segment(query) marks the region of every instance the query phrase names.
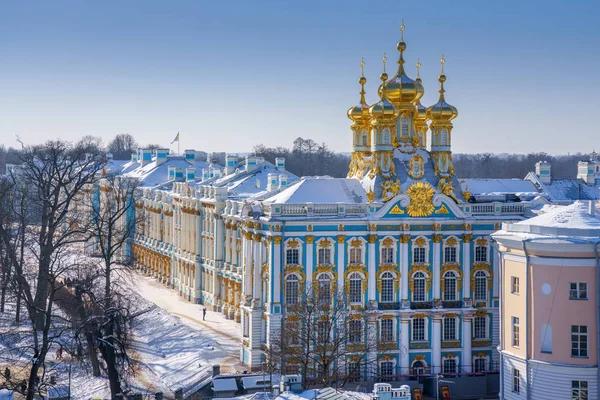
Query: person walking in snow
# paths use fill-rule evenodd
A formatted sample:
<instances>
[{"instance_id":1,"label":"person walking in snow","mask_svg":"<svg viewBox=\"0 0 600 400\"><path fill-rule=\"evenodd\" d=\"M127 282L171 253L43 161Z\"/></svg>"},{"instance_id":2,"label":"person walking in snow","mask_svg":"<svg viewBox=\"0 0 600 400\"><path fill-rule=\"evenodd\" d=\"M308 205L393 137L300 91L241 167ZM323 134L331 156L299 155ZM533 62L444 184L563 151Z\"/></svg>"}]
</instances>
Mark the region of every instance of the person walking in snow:
<instances>
[{"instance_id":1,"label":"person walking in snow","mask_svg":"<svg viewBox=\"0 0 600 400\"><path fill-rule=\"evenodd\" d=\"M203 321L205 321L205 319L207 311L205 307L203 307Z\"/></svg>"}]
</instances>

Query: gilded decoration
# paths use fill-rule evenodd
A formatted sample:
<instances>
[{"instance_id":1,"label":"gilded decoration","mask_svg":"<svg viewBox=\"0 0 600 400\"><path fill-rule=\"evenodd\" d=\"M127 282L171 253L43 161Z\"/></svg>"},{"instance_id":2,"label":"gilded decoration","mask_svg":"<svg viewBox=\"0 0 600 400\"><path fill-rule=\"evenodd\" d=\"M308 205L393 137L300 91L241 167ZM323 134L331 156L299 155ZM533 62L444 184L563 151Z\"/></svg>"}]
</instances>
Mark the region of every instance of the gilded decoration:
<instances>
[{"instance_id":1,"label":"gilded decoration","mask_svg":"<svg viewBox=\"0 0 600 400\"><path fill-rule=\"evenodd\" d=\"M404 244L410 243L411 237L410 235L403 235L401 236L400 237L400 242Z\"/></svg>"},{"instance_id":2,"label":"gilded decoration","mask_svg":"<svg viewBox=\"0 0 600 400\"><path fill-rule=\"evenodd\" d=\"M411 318L415 319L420 318L426 318L426 315L423 313L416 313L411 316Z\"/></svg>"},{"instance_id":3,"label":"gilded decoration","mask_svg":"<svg viewBox=\"0 0 600 400\"><path fill-rule=\"evenodd\" d=\"M322 248L326 248L330 247L333 243L333 242L331 239L325 238L320 240L319 239L318 246Z\"/></svg>"},{"instance_id":4,"label":"gilded decoration","mask_svg":"<svg viewBox=\"0 0 600 400\"><path fill-rule=\"evenodd\" d=\"M448 353L443 355L443 358L457 358L457 355L453 353Z\"/></svg>"},{"instance_id":5,"label":"gilded decoration","mask_svg":"<svg viewBox=\"0 0 600 400\"><path fill-rule=\"evenodd\" d=\"M425 247L427 243L426 239L422 237L418 237L415 241L415 245L418 247Z\"/></svg>"},{"instance_id":6,"label":"gilded decoration","mask_svg":"<svg viewBox=\"0 0 600 400\"><path fill-rule=\"evenodd\" d=\"M442 234L433 234L432 237L433 242L436 243L440 243L442 240Z\"/></svg>"},{"instance_id":7,"label":"gilded decoration","mask_svg":"<svg viewBox=\"0 0 600 400\"><path fill-rule=\"evenodd\" d=\"M377 225L375 224L368 224L367 227L368 230L371 231L376 231L377 229Z\"/></svg>"},{"instance_id":8,"label":"gilded decoration","mask_svg":"<svg viewBox=\"0 0 600 400\"><path fill-rule=\"evenodd\" d=\"M313 244L314 240L314 236L310 235L309 235L305 237L306 243L309 244Z\"/></svg>"},{"instance_id":9,"label":"gilded decoration","mask_svg":"<svg viewBox=\"0 0 600 400\"><path fill-rule=\"evenodd\" d=\"M445 285L445 280L444 278L446 273L451 271L455 273L456 279L456 288L459 293L462 288L462 279L463 277L462 272L458 263L443 263L442 268L440 272L441 279L440 280L440 284L441 292L444 293Z\"/></svg>"},{"instance_id":10,"label":"gilded decoration","mask_svg":"<svg viewBox=\"0 0 600 400\"><path fill-rule=\"evenodd\" d=\"M442 316L445 318L455 318L459 315L455 313L447 313Z\"/></svg>"},{"instance_id":11,"label":"gilded decoration","mask_svg":"<svg viewBox=\"0 0 600 400\"><path fill-rule=\"evenodd\" d=\"M297 239L292 239L287 242L287 247L292 248L296 248L300 245L300 241Z\"/></svg>"},{"instance_id":12,"label":"gilded decoration","mask_svg":"<svg viewBox=\"0 0 600 400\"><path fill-rule=\"evenodd\" d=\"M453 341L442 341L442 348L457 348L461 347L460 345L460 341L455 340Z\"/></svg>"},{"instance_id":13,"label":"gilded decoration","mask_svg":"<svg viewBox=\"0 0 600 400\"><path fill-rule=\"evenodd\" d=\"M485 238L477 238L475 242L477 246L487 246L488 244L488 240Z\"/></svg>"},{"instance_id":14,"label":"gilded decoration","mask_svg":"<svg viewBox=\"0 0 600 400\"><path fill-rule=\"evenodd\" d=\"M338 244L343 244L345 242L346 236L344 235L339 235L338 234L337 239Z\"/></svg>"},{"instance_id":15,"label":"gilded decoration","mask_svg":"<svg viewBox=\"0 0 600 400\"><path fill-rule=\"evenodd\" d=\"M411 178L417 180L423 178L424 174L424 166L423 168L424 163L423 158L419 155L415 155L410 159L409 164L409 168L408 173Z\"/></svg>"},{"instance_id":16,"label":"gilded decoration","mask_svg":"<svg viewBox=\"0 0 600 400\"><path fill-rule=\"evenodd\" d=\"M246 232L245 235L246 240L252 240L252 236L253 236L251 232Z\"/></svg>"},{"instance_id":17,"label":"gilded decoration","mask_svg":"<svg viewBox=\"0 0 600 400\"><path fill-rule=\"evenodd\" d=\"M422 182L412 183L406 193L410 197L410 202L406 210L411 217L425 217L430 215L434 212L435 208L433 204L433 198L435 191L429 184Z\"/></svg>"},{"instance_id":18,"label":"gilded decoration","mask_svg":"<svg viewBox=\"0 0 600 400\"><path fill-rule=\"evenodd\" d=\"M431 284L431 275L428 269L428 264L418 264L420 265L413 264L411 269L409 272L409 284L411 292L414 292L414 274L418 272L422 272L425 274L426 284L426 290L429 291Z\"/></svg>"},{"instance_id":19,"label":"gilded decoration","mask_svg":"<svg viewBox=\"0 0 600 400\"><path fill-rule=\"evenodd\" d=\"M281 228L280 229L280 225L275 225L274 229L276 233L277 232L280 232Z\"/></svg>"},{"instance_id":20,"label":"gilded decoration","mask_svg":"<svg viewBox=\"0 0 600 400\"><path fill-rule=\"evenodd\" d=\"M473 340L472 343L472 347L488 347L491 345L491 341L489 340Z\"/></svg>"},{"instance_id":21,"label":"gilded decoration","mask_svg":"<svg viewBox=\"0 0 600 400\"><path fill-rule=\"evenodd\" d=\"M357 272L362 275L362 287L363 291L367 289L368 285L368 273L366 270L366 266L361 264L348 264L344 273L345 283L346 288L349 290L350 284L350 280L349 278L352 273Z\"/></svg>"},{"instance_id":22,"label":"gilded decoration","mask_svg":"<svg viewBox=\"0 0 600 400\"><path fill-rule=\"evenodd\" d=\"M482 352L478 352L477 354L476 352L476 357L481 358L485 358L489 356L487 354Z\"/></svg>"},{"instance_id":23,"label":"gilded decoration","mask_svg":"<svg viewBox=\"0 0 600 400\"><path fill-rule=\"evenodd\" d=\"M440 215L449 215L450 213L450 212L446 206L445 204L441 204L443 205L438 209L435 212L435 214Z\"/></svg>"},{"instance_id":24,"label":"gilded decoration","mask_svg":"<svg viewBox=\"0 0 600 400\"><path fill-rule=\"evenodd\" d=\"M486 310L477 310L475 314L475 316L482 317L486 317L488 315Z\"/></svg>"},{"instance_id":25,"label":"gilded decoration","mask_svg":"<svg viewBox=\"0 0 600 400\"><path fill-rule=\"evenodd\" d=\"M401 215L405 214L405 211L402 210L398 205L399 204L395 204L392 208L389 213L391 215Z\"/></svg>"},{"instance_id":26,"label":"gilded decoration","mask_svg":"<svg viewBox=\"0 0 600 400\"><path fill-rule=\"evenodd\" d=\"M387 180L381 185L382 189L382 199L385 203L395 197L399 192L400 194L400 183L398 179L394 180L396 181L388 180Z\"/></svg>"},{"instance_id":27,"label":"gilded decoration","mask_svg":"<svg viewBox=\"0 0 600 400\"><path fill-rule=\"evenodd\" d=\"M382 241L382 245L386 247L390 247L394 245L394 242L392 238L388 237L387 237Z\"/></svg>"},{"instance_id":28,"label":"gilded decoration","mask_svg":"<svg viewBox=\"0 0 600 400\"><path fill-rule=\"evenodd\" d=\"M257 233L257 234L254 235L254 241L259 242L263 241L262 240L262 235Z\"/></svg>"},{"instance_id":29,"label":"gilded decoration","mask_svg":"<svg viewBox=\"0 0 600 400\"><path fill-rule=\"evenodd\" d=\"M458 240L454 237L450 237L446 239L446 246L451 247L453 247L457 245L458 244Z\"/></svg>"},{"instance_id":30,"label":"gilded decoration","mask_svg":"<svg viewBox=\"0 0 600 400\"><path fill-rule=\"evenodd\" d=\"M435 231L441 231L442 227L441 224L433 224L432 226L432 230Z\"/></svg>"},{"instance_id":31,"label":"gilded decoration","mask_svg":"<svg viewBox=\"0 0 600 400\"><path fill-rule=\"evenodd\" d=\"M348 344L347 346L347 350L350 352L361 352L365 350L366 348L367 347L363 344ZM357 358L360 360L362 360L361 356Z\"/></svg>"},{"instance_id":32,"label":"gilded decoration","mask_svg":"<svg viewBox=\"0 0 600 400\"><path fill-rule=\"evenodd\" d=\"M377 239L377 235L368 235L368 243L376 243Z\"/></svg>"},{"instance_id":33,"label":"gilded decoration","mask_svg":"<svg viewBox=\"0 0 600 400\"><path fill-rule=\"evenodd\" d=\"M345 225L341 224L338 226L338 230L340 231L344 231L344 226Z\"/></svg>"},{"instance_id":34,"label":"gilded decoration","mask_svg":"<svg viewBox=\"0 0 600 400\"><path fill-rule=\"evenodd\" d=\"M370 187L369 189L366 193L367 197L369 203L373 203L375 194L373 190Z\"/></svg>"},{"instance_id":35,"label":"gilded decoration","mask_svg":"<svg viewBox=\"0 0 600 400\"><path fill-rule=\"evenodd\" d=\"M307 227L307 231L313 231L313 227L312 224L309 224Z\"/></svg>"},{"instance_id":36,"label":"gilded decoration","mask_svg":"<svg viewBox=\"0 0 600 400\"><path fill-rule=\"evenodd\" d=\"M281 244L282 238L281 236L274 236L273 238L273 242L276 244Z\"/></svg>"},{"instance_id":37,"label":"gilded decoration","mask_svg":"<svg viewBox=\"0 0 600 400\"><path fill-rule=\"evenodd\" d=\"M332 279L332 285L333 283L334 285L337 280L337 272L338 271L334 270L334 266L327 264L318 264L316 267L315 271L313 273L313 282L318 282L318 276L323 273L327 273L331 275Z\"/></svg>"},{"instance_id":38,"label":"gilded decoration","mask_svg":"<svg viewBox=\"0 0 600 400\"><path fill-rule=\"evenodd\" d=\"M462 237L464 243L470 243L472 239L472 234L463 234Z\"/></svg>"},{"instance_id":39,"label":"gilded decoration","mask_svg":"<svg viewBox=\"0 0 600 400\"><path fill-rule=\"evenodd\" d=\"M393 350L397 348L397 343L395 342L381 342L381 340L378 344L378 349L381 350ZM390 355L390 359L394 359L391 357Z\"/></svg>"},{"instance_id":40,"label":"gilded decoration","mask_svg":"<svg viewBox=\"0 0 600 400\"><path fill-rule=\"evenodd\" d=\"M398 266L394 264L379 264L377 272L377 284L378 292L381 293L382 289L382 275L386 272L390 272L394 274L394 290L396 293L399 289L400 281L400 273L398 270Z\"/></svg>"},{"instance_id":41,"label":"gilded decoration","mask_svg":"<svg viewBox=\"0 0 600 400\"><path fill-rule=\"evenodd\" d=\"M350 314L348 318L350 320L358 320L362 319L362 314L356 313L358 314Z\"/></svg>"},{"instance_id":42,"label":"gilded decoration","mask_svg":"<svg viewBox=\"0 0 600 400\"><path fill-rule=\"evenodd\" d=\"M417 356L416 354L413 360L416 361L424 361L426 358L426 356L421 354L417 354Z\"/></svg>"},{"instance_id":43,"label":"gilded decoration","mask_svg":"<svg viewBox=\"0 0 600 400\"><path fill-rule=\"evenodd\" d=\"M438 191L451 198L457 203L459 202L454 193L453 182L443 176L438 183L437 187Z\"/></svg>"},{"instance_id":44,"label":"gilded decoration","mask_svg":"<svg viewBox=\"0 0 600 400\"><path fill-rule=\"evenodd\" d=\"M466 202L468 202L471 197L471 191L470 193L469 189L467 184L465 187L465 190L463 190L463 196Z\"/></svg>"},{"instance_id":45,"label":"gilded decoration","mask_svg":"<svg viewBox=\"0 0 600 400\"><path fill-rule=\"evenodd\" d=\"M362 247L363 243L360 239L356 238L352 238L354 239L351 239L350 244L351 247L356 248Z\"/></svg>"}]
</instances>

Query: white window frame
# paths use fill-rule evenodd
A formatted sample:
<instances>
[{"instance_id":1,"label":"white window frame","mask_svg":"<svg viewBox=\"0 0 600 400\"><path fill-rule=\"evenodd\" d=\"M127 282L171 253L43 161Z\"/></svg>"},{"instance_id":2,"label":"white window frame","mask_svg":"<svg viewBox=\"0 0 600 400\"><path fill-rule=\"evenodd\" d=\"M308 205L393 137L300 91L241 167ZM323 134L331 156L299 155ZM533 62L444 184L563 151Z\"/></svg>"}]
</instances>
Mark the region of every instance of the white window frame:
<instances>
[{"instance_id":1,"label":"white window frame","mask_svg":"<svg viewBox=\"0 0 600 400\"><path fill-rule=\"evenodd\" d=\"M364 337L363 332L363 321L359 319L352 319L348 321L348 343L354 344L358 343L362 343ZM360 329L355 329L354 325L358 325Z\"/></svg>"},{"instance_id":2,"label":"white window frame","mask_svg":"<svg viewBox=\"0 0 600 400\"><path fill-rule=\"evenodd\" d=\"M333 297L333 277L328 273L322 273L317 276L317 288L318 304L323 305L331 305ZM325 301L324 296L321 289L325 287L320 284L325 281L329 281L328 294L328 301Z\"/></svg>"},{"instance_id":3,"label":"white window frame","mask_svg":"<svg viewBox=\"0 0 600 400\"><path fill-rule=\"evenodd\" d=\"M443 263L454 264L458 263L460 259L459 246L458 244L459 242L458 238L451 236L444 241L443 256ZM448 260L446 256L446 249L454 249L454 260ZM451 246L447 245L447 241L451 238L455 239L457 243L453 246Z\"/></svg>"},{"instance_id":4,"label":"white window frame","mask_svg":"<svg viewBox=\"0 0 600 400\"><path fill-rule=\"evenodd\" d=\"M486 272L482 270L478 270L473 274L473 278L475 281L475 289L473 295L475 302L482 301L487 302L489 295L488 279L489 277ZM477 295L481 293L479 283L482 279L485 286L485 298L479 298Z\"/></svg>"},{"instance_id":5,"label":"white window frame","mask_svg":"<svg viewBox=\"0 0 600 400\"><path fill-rule=\"evenodd\" d=\"M411 341L414 342L424 342L428 341L428 319L426 318L413 318L411 322ZM423 331L422 329L423 335L421 340L421 338L417 338L415 334L417 331L415 328L415 321L417 321L418 320L422 320L423 322Z\"/></svg>"},{"instance_id":6,"label":"white window frame","mask_svg":"<svg viewBox=\"0 0 600 400\"><path fill-rule=\"evenodd\" d=\"M425 272L419 271L418 271L414 273L412 277L413 281L413 289L412 294L413 302L426 302L428 299L428 295L427 284L428 276ZM422 301L421 299L417 300L416 293L417 295L417 279L420 279L418 280L423 279L423 291L424 295ZM423 278L419 277L419 278L416 277L417 274L422 274Z\"/></svg>"},{"instance_id":7,"label":"white window frame","mask_svg":"<svg viewBox=\"0 0 600 400\"><path fill-rule=\"evenodd\" d=\"M571 358L585 358L589 357L589 330L587 325L571 325L571 330L570 334L571 340ZM585 347L582 345L585 344ZM573 339L576 338L576 340Z\"/></svg>"},{"instance_id":8,"label":"white window frame","mask_svg":"<svg viewBox=\"0 0 600 400\"><path fill-rule=\"evenodd\" d=\"M520 346L520 321L519 317L512 316L511 319L511 341L512 347L519 348Z\"/></svg>"},{"instance_id":9,"label":"white window frame","mask_svg":"<svg viewBox=\"0 0 600 400\"><path fill-rule=\"evenodd\" d=\"M357 247L348 246L347 253L348 260L348 264L353 265L365 265L365 248L366 248L364 239L359 237L352 237L347 242L349 243L358 239L361 241L361 246ZM359 252L357 258L356 252Z\"/></svg>"},{"instance_id":10,"label":"white window frame","mask_svg":"<svg viewBox=\"0 0 600 400\"><path fill-rule=\"evenodd\" d=\"M442 374L454 374L458 373L459 367L459 365L458 358L452 357L443 357L442 360ZM454 366L453 371L447 371L446 361L447 362L453 362Z\"/></svg>"},{"instance_id":11,"label":"white window frame","mask_svg":"<svg viewBox=\"0 0 600 400\"><path fill-rule=\"evenodd\" d=\"M395 342L395 320L390 318L382 318L379 322L379 341L388 343ZM386 326L386 331L389 324L390 332L386 332L384 336L384 321ZM391 335L389 337L388 333Z\"/></svg>"},{"instance_id":12,"label":"white window frame","mask_svg":"<svg viewBox=\"0 0 600 400\"><path fill-rule=\"evenodd\" d=\"M299 238L288 238L284 243L284 256L285 265L291 265L293 266L302 264L303 254L302 248L303 246L303 241ZM288 250L298 250L298 262L296 263L288 263ZM298 245L295 247L290 247L289 244L292 241L297 241Z\"/></svg>"},{"instance_id":13,"label":"white window frame","mask_svg":"<svg viewBox=\"0 0 600 400\"><path fill-rule=\"evenodd\" d=\"M300 249L296 248L286 248L285 251L285 265L300 265ZM297 253L297 258L296 263L293 262L296 257L291 254ZM289 253L290 255L287 254Z\"/></svg>"},{"instance_id":14,"label":"white window frame","mask_svg":"<svg viewBox=\"0 0 600 400\"><path fill-rule=\"evenodd\" d=\"M588 286L587 282L569 282L569 300L588 300Z\"/></svg>"},{"instance_id":15,"label":"white window frame","mask_svg":"<svg viewBox=\"0 0 600 400\"><path fill-rule=\"evenodd\" d=\"M520 393L520 372L517 368L513 367L512 375L513 377L512 392L519 393Z\"/></svg>"},{"instance_id":16,"label":"white window frame","mask_svg":"<svg viewBox=\"0 0 600 400\"><path fill-rule=\"evenodd\" d=\"M292 306L298 304L300 300L300 283L301 279L297 274L293 273L289 274L285 277L285 306ZM293 281L297 285L296 290L297 290L295 298L295 301L291 302L289 301L292 297L290 293L289 294L290 288L288 287L288 283L292 283Z\"/></svg>"},{"instance_id":17,"label":"white window frame","mask_svg":"<svg viewBox=\"0 0 600 400\"><path fill-rule=\"evenodd\" d=\"M411 362L412 375L418 376L419 375L423 375L426 373L428 366L425 360L413 360L412 364ZM415 367L415 363L416 365L418 362L422 366L419 366Z\"/></svg>"},{"instance_id":18,"label":"white window frame","mask_svg":"<svg viewBox=\"0 0 600 400\"><path fill-rule=\"evenodd\" d=\"M515 276L511 276L511 293L514 294L519 294L520 290L520 281L519 277Z\"/></svg>"},{"instance_id":19,"label":"white window frame","mask_svg":"<svg viewBox=\"0 0 600 400\"><path fill-rule=\"evenodd\" d=\"M444 301L457 301L458 299L458 273L455 272L457 271L447 271L444 275L442 279L444 279L444 291L443 295ZM449 280L453 280L454 281L453 286L454 284L453 290L453 295L451 299L447 298L447 294L449 290Z\"/></svg>"},{"instance_id":20,"label":"white window frame","mask_svg":"<svg viewBox=\"0 0 600 400\"><path fill-rule=\"evenodd\" d=\"M475 316L473 320L473 339L476 340L484 340L489 339L489 324L488 322L489 318L486 314L486 316ZM483 321L483 326L484 336L477 335L478 330L478 321Z\"/></svg>"},{"instance_id":21,"label":"white window frame","mask_svg":"<svg viewBox=\"0 0 600 400\"><path fill-rule=\"evenodd\" d=\"M366 278L358 272L351 272L348 277L348 291L349 299L351 304L361 304L363 301L363 280ZM356 295L355 291L358 290L359 294L359 299L357 300L355 296ZM358 288L354 287L357 285L358 280Z\"/></svg>"},{"instance_id":22,"label":"white window frame","mask_svg":"<svg viewBox=\"0 0 600 400\"><path fill-rule=\"evenodd\" d=\"M589 400L589 382L580 380L573 380L571 388L572 392L571 398L574 400Z\"/></svg>"},{"instance_id":23,"label":"white window frame","mask_svg":"<svg viewBox=\"0 0 600 400\"><path fill-rule=\"evenodd\" d=\"M474 261L477 262L485 263L489 262L489 258L490 254L489 249L489 243L483 246L479 245L475 245L474 248ZM479 251L478 253L478 249L485 249L485 257L481 257L481 255Z\"/></svg>"},{"instance_id":24,"label":"white window frame","mask_svg":"<svg viewBox=\"0 0 600 400\"><path fill-rule=\"evenodd\" d=\"M396 297L395 288L395 283L396 275L389 271L381 273L380 277L381 283L380 302L385 303L393 303ZM389 285L389 281L391 281L391 299L384 299L384 294L389 295L387 291L389 288L383 286L385 285ZM384 282L384 275L386 276Z\"/></svg>"},{"instance_id":25,"label":"white window frame","mask_svg":"<svg viewBox=\"0 0 600 400\"><path fill-rule=\"evenodd\" d=\"M489 369L488 364L489 366L489 357L486 357L476 356L474 357L473 358L473 372L477 373L481 373L485 372ZM483 370L478 371L478 370L477 366L478 362L483 362Z\"/></svg>"},{"instance_id":26,"label":"white window frame","mask_svg":"<svg viewBox=\"0 0 600 400\"><path fill-rule=\"evenodd\" d=\"M331 247L318 247L317 250L317 264L321 265L326 264L326 265L330 265L332 264L331 259L332 261L332 252L333 254Z\"/></svg>"},{"instance_id":27,"label":"white window frame","mask_svg":"<svg viewBox=\"0 0 600 400\"><path fill-rule=\"evenodd\" d=\"M442 323L442 341L458 341L458 317L447 317L449 318L444 317Z\"/></svg>"},{"instance_id":28,"label":"white window frame","mask_svg":"<svg viewBox=\"0 0 600 400\"><path fill-rule=\"evenodd\" d=\"M395 360L384 360L379 362L379 374L382 380L391 380L394 374L396 368L396 364ZM383 365L386 364L386 367L390 366L391 372L390 374L384 374L384 372Z\"/></svg>"},{"instance_id":29,"label":"white window frame","mask_svg":"<svg viewBox=\"0 0 600 400\"><path fill-rule=\"evenodd\" d=\"M395 248L391 246L389 247L381 247L380 252L380 263L383 264L395 264Z\"/></svg>"}]
</instances>

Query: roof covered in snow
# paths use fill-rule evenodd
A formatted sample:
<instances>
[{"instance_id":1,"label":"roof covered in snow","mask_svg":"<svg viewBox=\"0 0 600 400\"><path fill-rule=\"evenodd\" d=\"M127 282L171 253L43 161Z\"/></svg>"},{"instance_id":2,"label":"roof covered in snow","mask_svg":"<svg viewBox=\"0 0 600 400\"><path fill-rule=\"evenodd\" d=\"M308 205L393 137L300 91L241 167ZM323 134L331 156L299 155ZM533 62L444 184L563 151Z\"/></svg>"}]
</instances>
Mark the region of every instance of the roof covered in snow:
<instances>
[{"instance_id":1,"label":"roof covered in snow","mask_svg":"<svg viewBox=\"0 0 600 400\"><path fill-rule=\"evenodd\" d=\"M514 194L518 195L523 194L539 194L539 191L533 182L529 180L519 179L460 179L460 184L463 191L467 191L474 195L510 194Z\"/></svg>"},{"instance_id":2,"label":"roof covered in snow","mask_svg":"<svg viewBox=\"0 0 600 400\"><path fill-rule=\"evenodd\" d=\"M600 192L598 188L587 184L579 179L555 179L557 180L552 180L550 184L541 184L544 191L549 195L551 200L595 200L600 199Z\"/></svg>"},{"instance_id":3,"label":"roof covered in snow","mask_svg":"<svg viewBox=\"0 0 600 400\"><path fill-rule=\"evenodd\" d=\"M212 383L213 387L214 392L230 391L234 391L234 392L238 390L237 384L235 378L221 378L217 379L213 379Z\"/></svg>"},{"instance_id":4,"label":"roof covered in snow","mask_svg":"<svg viewBox=\"0 0 600 400\"><path fill-rule=\"evenodd\" d=\"M266 203L289 204L303 204L310 202L318 204L339 203L347 203L362 204L368 202L365 190L358 179L319 177L304 178L297 184L292 186L278 194L265 200Z\"/></svg>"}]
</instances>

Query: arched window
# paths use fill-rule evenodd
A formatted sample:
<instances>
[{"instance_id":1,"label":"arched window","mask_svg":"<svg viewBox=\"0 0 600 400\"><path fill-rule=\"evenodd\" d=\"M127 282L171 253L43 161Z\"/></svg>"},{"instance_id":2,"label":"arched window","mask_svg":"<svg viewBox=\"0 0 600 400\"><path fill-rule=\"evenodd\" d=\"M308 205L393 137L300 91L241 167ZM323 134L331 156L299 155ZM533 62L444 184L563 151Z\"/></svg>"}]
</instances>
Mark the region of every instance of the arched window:
<instances>
[{"instance_id":1,"label":"arched window","mask_svg":"<svg viewBox=\"0 0 600 400\"><path fill-rule=\"evenodd\" d=\"M488 261L488 257L487 246L483 245L477 245L475 248L475 262L486 262Z\"/></svg>"},{"instance_id":2,"label":"arched window","mask_svg":"<svg viewBox=\"0 0 600 400\"><path fill-rule=\"evenodd\" d=\"M331 262L331 249L329 248L319 248L318 251L318 264L330 264Z\"/></svg>"},{"instance_id":3,"label":"arched window","mask_svg":"<svg viewBox=\"0 0 600 400\"><path fill-rule=\"evenodd\" d=\"M383 133L383 144L390 144L390 133L388 129L385 129Z\"/></svg>"},{"instance_id":4,"label":"arched window","mask_svg":"<svg viewBox=\"0 0 600 400\"><path fill-rule=\"evenodd\" d=\"M299 263L299 249L295 248L288 248L286 251L286 265L298 265Z\"/></svg>"},{"instance_id":5,"label":"arched window","mask_svg":"<svg viewBox=\"0 0 600 400\"><path fill-rule=\"evenodd\" d=\"M413 275L414 280L413 301L417 302L426 301L426 275L422 272L417 272Z\"/></svg>"},{"instance_id":6,"label":"arched window","mask_svg":"<svg viewBox=\"0 0 600 400\"><path fill-rule=\"evenodd\" d=\"M362 277L358 272L354 272L349 275L349 287L350 303L362 303Z\"/></svg>"},{"instance_id":7,"label":"arched window","mask_svg":"<svg viewBox=\"0 0 600 400\"><path fill-rule=\"evenodd\" d=\"M297 304L299 300L299 286L300 284L298 276L294 274L290 274L286 279L285 290L285 294L286 304L288 306Z\"/></svg>"},{"instance_id":8,"label":"arched window","mask_svg":"<svg viewBox=\"0 0 600 400\"><path fill-rule=\"evenodd\" d=\"M445 146L448 145L448 133L446 130L442 130L440 133L440 144L441 146Z\"/></svg>"},{"instance_id":9,"label":"arched window","mask_svg":"<svg viewBox=\"0 0 600 400\"><path fill-rule=\"evenodd\" d=\"M358 247L354 247L350 249L349 254L349 263L352 264L362 264L362 248Z\"/></svg>"},{"instance_id":10,"label":"arched window","mask_svg":"<svg viewBox=\"0 0 600 400\"><path fill-rule=\"evenodd\" d=\"M362 146L367 146L368 144L368 135L367 131L362 130Z\"/></svg>"},{"instance_id":11,"label":"arched window","mask_svg":"<svg viewBox=\"0 0 600 400\"><path fill-rule=\"evenodd\" d=\"M359 138L360 140L360 134L357 132L355 135L355 144L358 145L360 144Z\"/></svg>"},{"instance_id":12,"label":"arched window","mask_svg":"<svg viewBox=\"0 0 600 400\"><path fill-rule=\"evenodd\" d=\"M423 362L421 361L415 361L412 366L414 375L421 375L425 374L425 367Z\"/></svg>"},{"instance_id":13,"label":"arched window","mask_svg":"<svg viewBox=\"0 0 600 400\"><path fill-rule=\"evenodd\" d=\"M320 305L331 305L331 278L328 274L322 273L324 274L319 275L318 282L318 299Z\"/></svg>"},{"instance_id":14,"label":"arched window","mask_svg":"<svg viewBox=\"0 0 600 400\"><path fill-rule=\"evenodd\" d=\"M475 301L487 301L487 294L488 290L487 285L487 275L482 271L477 271L475 274Z\"/></svg>"},{"instance_id":15,"label":"arched window","mask_svg":"<svg viewBox=\"0 0 600 400\"><path fill-rule=\"evenodd\" d=\"M456 301L457 297L457 286L456 281L457 281L455 272L450 271L445 274L444 279L444 301Z\"/></svg>"},{"instance_id":16,"label":"arched window","mask_svg":"<svg viewBox=\"0 0 600 400\"><path fill-rule=\"evenodd\" d=\"M349 330L348 341L350 343L360 343L362 340L362 321L357 319L353 320L350 320L348 326Z\"/></svg>"},{"instance_id":17,"label":"arched window","mask_svg":"<svg viewBox=\"0 0 600 400\"><path fill-rule=\"evenodd\" d=\"M394 277L392 273L388 271L389 272L384 272L381 276L381 302L394 302Z\"/></svg>"},{"instance_id":18,"label":"arched window","mask_svg":"<svg viewBox=\"0 0 600 400\"><path fill-rule=\"evenodd\" d=\"M405 137L409 135L409 131L408 129L409 127L407 118L402 118L401 123L401 136Z\"/></svg>"}]
</instances>

